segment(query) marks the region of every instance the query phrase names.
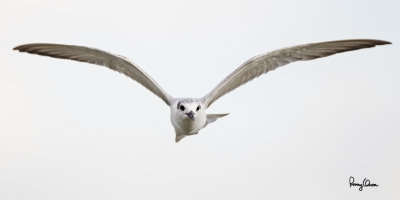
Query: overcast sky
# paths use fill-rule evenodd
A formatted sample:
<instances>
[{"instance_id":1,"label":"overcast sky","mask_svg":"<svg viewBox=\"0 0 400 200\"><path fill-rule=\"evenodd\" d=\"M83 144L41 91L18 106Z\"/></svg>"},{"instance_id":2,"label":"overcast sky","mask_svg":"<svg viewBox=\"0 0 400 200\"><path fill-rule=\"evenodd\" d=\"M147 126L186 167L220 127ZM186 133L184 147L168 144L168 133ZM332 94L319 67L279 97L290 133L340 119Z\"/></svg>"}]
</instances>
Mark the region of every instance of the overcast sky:
<instances>
[{"instance_id":1,"label":"overcast sky","mask_svg":"<svg viewBox=\"0 0 400 200\"><path fill-rule=\"evenodd\" d=\"M204 1L98 1L2 0L0 4L0 200L141 199L327 199L400 199L400 94L400 69L399 62L400 26L399 1L360 0L356 1L282 0ZM139 84L120 74L103 67L82 63L19 53L11 49L23 43L42 42L82 45L101 49L128 57L154 78L173 97L202 97L227 75L252 56L280 48L299 44L353 38L365 38L389 40L394 44L340 54L318 60L293 63L262 76L216 101L207 112L231 114L204 128L198 135L184 138L179 144L174 142L175 134L169 119L169 109L161 100ZM351 175L360 183L365 177L380 186L364 188L362 192L348 184Z\"/></svg>"}]
</instances>

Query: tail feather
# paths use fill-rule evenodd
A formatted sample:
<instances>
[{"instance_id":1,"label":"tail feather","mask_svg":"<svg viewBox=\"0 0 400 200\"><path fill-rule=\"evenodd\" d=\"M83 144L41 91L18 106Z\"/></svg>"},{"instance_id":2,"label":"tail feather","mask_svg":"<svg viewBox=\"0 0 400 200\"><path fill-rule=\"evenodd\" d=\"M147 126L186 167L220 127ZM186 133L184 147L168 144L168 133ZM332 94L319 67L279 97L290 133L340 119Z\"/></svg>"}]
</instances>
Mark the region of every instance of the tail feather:
<instances>
[{"instance_id":1,"label":"tail feather","mask_svg":"<svg viewBox=\"0 0 400 200\"><path fill-rule=\"evenodd\" d=\"M229 114L230 113L226 113L222 114L207 114L207 119L206 123L204 127L205 127L209 124L216 121L217 119L225 116Z\"/></svg>"},{"instance_id":2,"label":"tail feather","mask_svg":"<svg viewBox=\"0 0 400 200\"><path fill-rule=\"evenodd\" d=\"M177 143L186 136L184 135L180 135L176 134L175 142Z\"/></svg>"}]
</instances>

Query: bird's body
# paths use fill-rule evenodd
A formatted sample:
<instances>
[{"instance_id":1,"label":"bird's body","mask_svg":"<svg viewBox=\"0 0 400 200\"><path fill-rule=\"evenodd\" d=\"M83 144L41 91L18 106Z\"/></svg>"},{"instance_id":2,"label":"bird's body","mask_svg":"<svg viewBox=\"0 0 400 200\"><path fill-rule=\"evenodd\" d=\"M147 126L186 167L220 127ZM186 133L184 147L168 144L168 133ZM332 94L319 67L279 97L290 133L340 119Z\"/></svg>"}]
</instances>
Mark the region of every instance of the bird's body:
<instances>
[{"instance_id":1,"label":"bird's body","mask_svg":"<svg viewBox=\"0 0 400 200\"><path fill-rule=\"evenodd\" d=\"M199 99L191 98L179 98L172 103L170 107L171 114L170 115L171 122L175 130L176 134L176 142L177 142L187 135L193 135L198 133L206 124L206 114L199 101ZM188 113L193 113L192 116L189 116Z\"/></svg>"},{"instance_id":2,"label":"bird's body","mask_svg":"<svg viewBox=\"0 0 400 200\"><path fill-rule=\"evenodd\" d=\"M57 58L68 59L105 66L111 69L122 73L143 85L166 103L171 109L170 120L175 130L176 136L175 141L177 142L186 136L196 134L202 129L219 118L228 114L206 114L206 110L214 102L218 99L236 88L261 75L292 62L310 60L348 51L372 47L379 45L390 44L390 42L380 40L358 39L356 40L343 40L308 44L295 46L274 51L254 57L245 62L222 81L210 92L202 98L174 98L163 90L154 80L135 64L123 57L111 54L101 50L86 47L70 45L38 43L22 45L14 48L14 50L53 57Z\"/></svg>"}]
</instances>

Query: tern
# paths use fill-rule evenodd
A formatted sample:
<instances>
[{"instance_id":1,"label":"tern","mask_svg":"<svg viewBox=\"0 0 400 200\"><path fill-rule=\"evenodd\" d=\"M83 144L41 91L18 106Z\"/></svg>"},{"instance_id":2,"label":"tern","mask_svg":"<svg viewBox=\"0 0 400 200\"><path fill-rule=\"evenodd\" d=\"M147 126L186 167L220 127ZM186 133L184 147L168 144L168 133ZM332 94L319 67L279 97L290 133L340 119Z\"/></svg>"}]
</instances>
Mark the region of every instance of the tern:
<instances>
[{"instance_id":1,"label":"tern","mask_svg":"<svg viewBox=\"0 0 400 200\"><path fill-rule=\"evenodd\" d=\"M186 136L194 135L209 124L229 114L206 114L206 110L219 98L242 85L260 76L281 66L297 61L305 61L324 57L343 52L373 47L377 45L392 44L384 40L362 39L353 39L351 40L341 40L307 44L294 46L273 51L253 57L246 61L224 79L214 88L207 94L201 98L174 98L163 90L151 77L135 64L124 57L106 52L98 49L81 46L59 44L43 43L36 43L21 45L13 49L18 51L64 59L67 59L104 66L121 73L136 81L156 95L170 107L170 119L176 133L175 142L178 142Z\"/></svg>"}]
</instances>

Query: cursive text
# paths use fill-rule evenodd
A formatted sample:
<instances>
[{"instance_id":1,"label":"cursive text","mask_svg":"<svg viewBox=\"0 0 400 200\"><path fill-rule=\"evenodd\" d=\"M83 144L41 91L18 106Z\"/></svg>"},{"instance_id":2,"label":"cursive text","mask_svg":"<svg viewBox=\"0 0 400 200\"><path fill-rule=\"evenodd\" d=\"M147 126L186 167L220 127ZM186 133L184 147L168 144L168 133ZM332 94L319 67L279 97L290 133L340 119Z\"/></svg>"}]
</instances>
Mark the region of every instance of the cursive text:
<instances>
[{"instance_id":1,"label":"cursive text","mask_svg":"<svg viewBox=\"0 0 400 200\"><path fill-rule=\"evenodd\" d=\"M357 183L355 183L355 181L354 177L351 176L349 179L350 189L353 186L357 186L359 187L359 191L362 191L363 189L363 187L376 187L379 185L372 183L371 183L369 179L365 178L364 179L362 183L363 184Z\"/></svg>"}]
</instances>

